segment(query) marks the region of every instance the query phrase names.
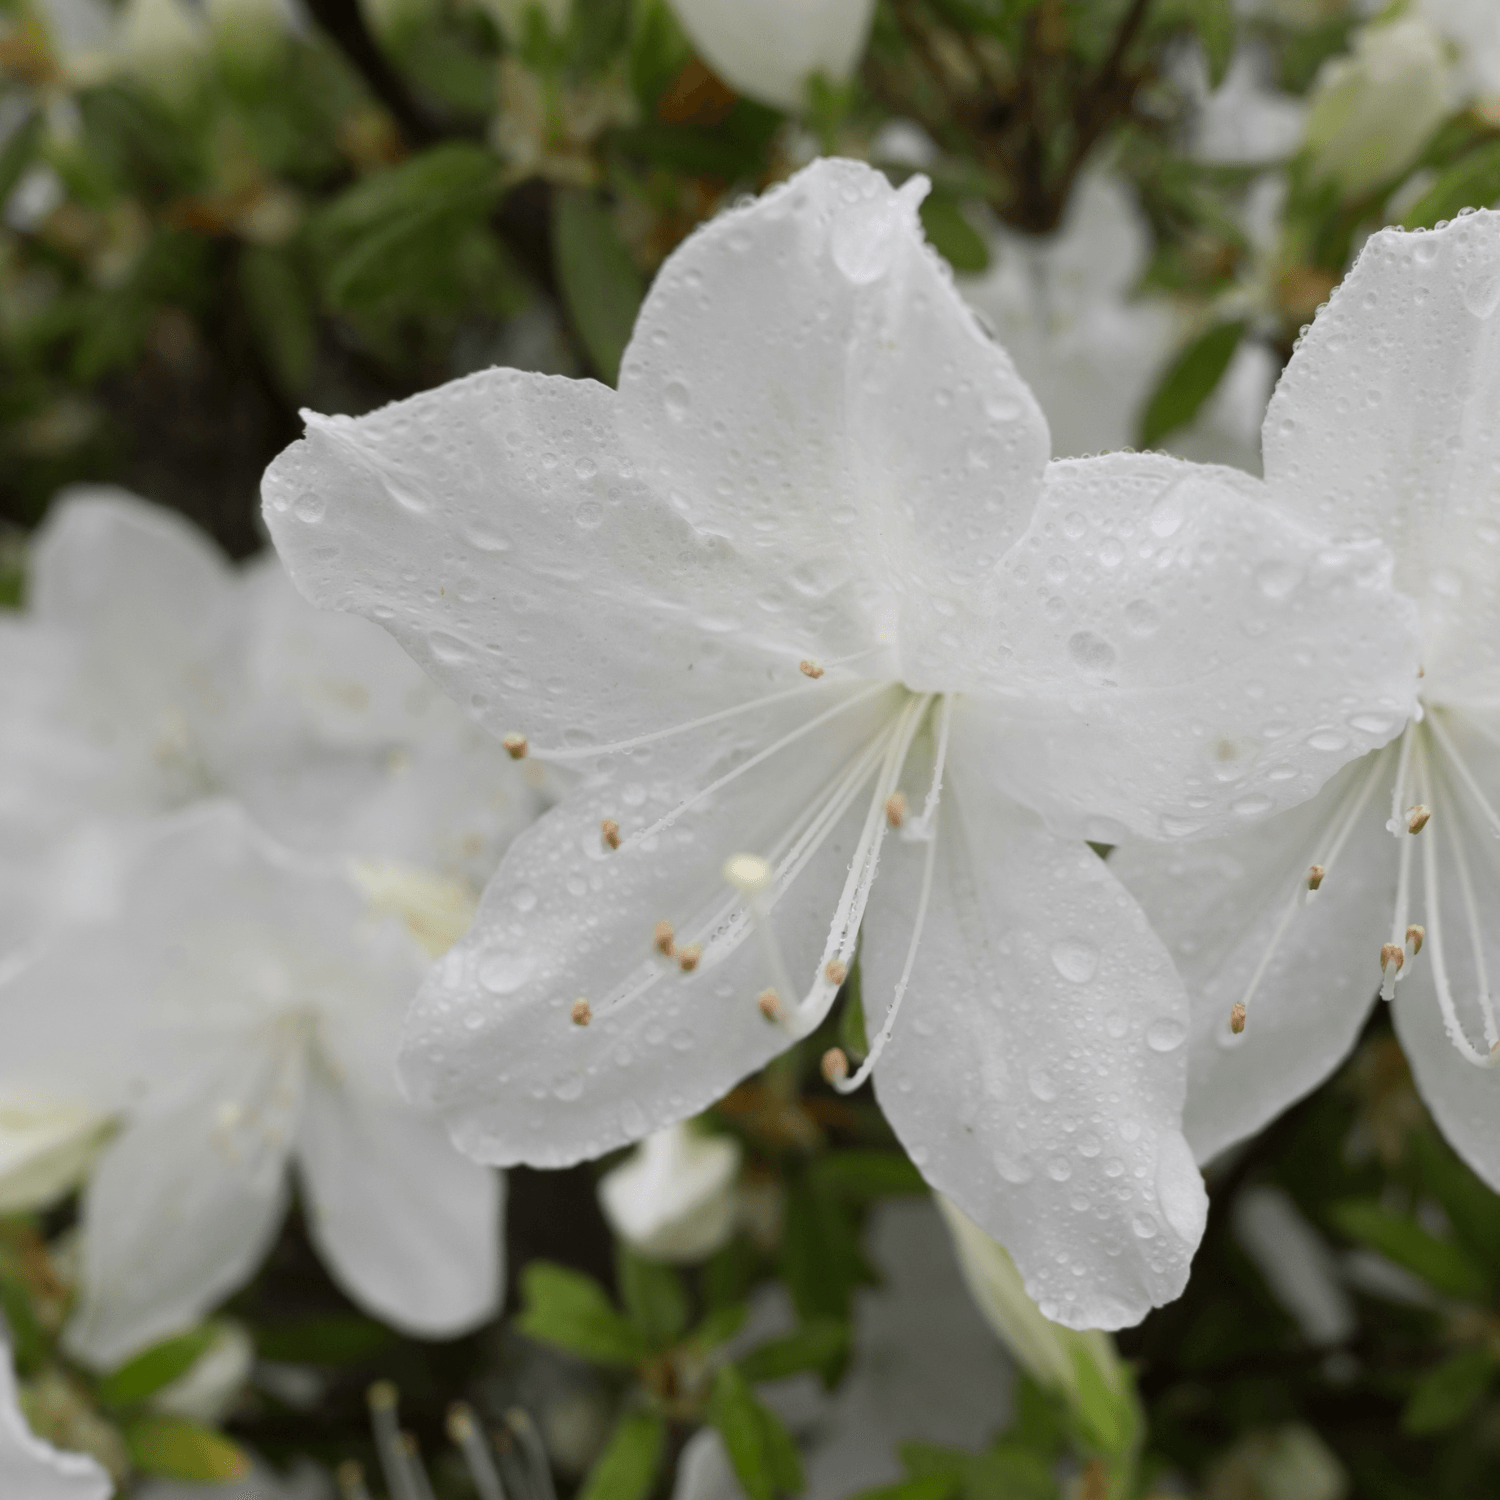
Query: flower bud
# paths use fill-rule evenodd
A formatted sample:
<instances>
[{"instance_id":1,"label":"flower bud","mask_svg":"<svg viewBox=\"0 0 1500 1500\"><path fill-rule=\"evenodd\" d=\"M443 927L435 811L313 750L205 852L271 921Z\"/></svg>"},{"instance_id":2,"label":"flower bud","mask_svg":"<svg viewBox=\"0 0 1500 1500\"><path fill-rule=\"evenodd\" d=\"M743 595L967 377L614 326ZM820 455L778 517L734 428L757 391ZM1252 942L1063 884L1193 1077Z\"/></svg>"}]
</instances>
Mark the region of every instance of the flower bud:
<instances>
[{"instance_id":1,"label":"flower bud","mask_svg":"<svg viewBox=\"0 0 1500 1500\"><path fill-rule=\"evenodd\" d=\"M624 1163L608 1172L599 1182L599 1201L611 1228L639 1254L658 1260L694 1262L707 1258L728 1241L733 1231L736 1210L735 1187L741 1156L740 1146L729 1137L702 1135L683 1122L647 1137Z\"/></svg>"}]
</instances>

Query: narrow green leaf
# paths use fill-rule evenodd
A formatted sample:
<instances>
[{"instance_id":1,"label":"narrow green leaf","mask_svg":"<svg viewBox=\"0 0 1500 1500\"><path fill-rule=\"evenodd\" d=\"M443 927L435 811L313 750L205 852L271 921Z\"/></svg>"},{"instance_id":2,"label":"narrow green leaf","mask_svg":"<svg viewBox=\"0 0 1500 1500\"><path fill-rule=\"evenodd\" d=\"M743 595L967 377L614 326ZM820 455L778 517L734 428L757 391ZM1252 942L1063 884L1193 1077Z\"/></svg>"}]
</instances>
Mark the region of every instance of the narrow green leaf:
<instances>
[{"instance_id":1,"label":"narrow green leaf","mask_svg":"<svg viewBox=\"0 0 1500 1500\"><path fill-rule=\"evenodd\" d=\"M596 196L580 189L559 190L554 200L552 233L554 268L570 318L598 375L612 386L617 381L620 360L632 332L645 289L644 280L618 236L610 213Z\"/></svg>"},{"instance_id":2,"label":"narrow green leaf","mask_svg":"<svg viewBox=\"0 0 1500 1500\"><path fill-rule=\"evenodd\" d=\"M1142 420L1140 447L1151 448L1164 436L1191 421L1217 385L1238 347L1246 328L1244 321L1217 324L1186 349L1166 373L1149 402Z\"/></svg>"},{"instance_id":3,"label":"narrow green leaf","mask_svg":"<svg viewBox=\"0 0 1500 1500\"><path fill-rule=\"evenodd\" d=\"M640 1500L652 1490L660 1466L665 1440L665 1422L658 1413L637 1412L625 1415L615 1427L604 1449L583 1482L577 1500Z\"/></svg>"},{"instance_id":4,"label":"narrow green leaf","mask_svg":"<svg viewBox=\"0 0 1500 1500\"><path fill-rule=\"evenodd\" d=\"M976 273L984 271L990 265L988 248L983 238L965 216L958 201L950 195L940 190L934 190L923 202L920 209L921 221L928 240L957 272Z\"/></svg>"},{"instance_id":5,"label":"narrow green leaf","mask_svg":"<svg viewBox=\"0 0 1500 1500\"><path fill-rule=\"evenodd\" d=\"M216 1331L212 1326L204 1325L182 1335L165 1340L145 1350L104 1378L98 1388L99 1401L109 1406L127 1406L141 1401L186 1373L216 1340Z\"/></svg>"},{"instance_id":6,"label":"narrow green leaf","mask_svg":"<svg viewBox=\"0 0 1500 1500\"><path fill-rule=\"evenodd\" d=\"M687 1342L703 1350L715 1348L733 1338L743 1326L748 1315L748 1307L744 1302L739 1302L713 1308L689 1334Z\"/></svg>"},{"instance_id":7,"label":"narrow green leaf","mask_svg":"<svg viewBox=\"0 0 1500 1500\"><path fill-rule=\"evenodd\" d=\"M1489 1277L1459 1245L1433 1238L1413 1220L1387 1212L1376 1201L1350 1200L1330 1206L1330 1220L1348 1237L1373 1248L1410 1271L1442 1294L1469 1301L1484 1301L1489 1289Z\"/></svg>"},{"instance_id":8,"label":"narrow green leaf","mask_svg":"<svg viewBox=\"0 0 1500 1500\"><path fill-rule=\"evenodd\" d=\"M1088 1446L1107 1456L1127 1453L1135 1443L1139 1425L1137 1411L1127 1378L1124 1392L1112 1386L1086 1348L1079 1343L1070 1343L1069 1349L1077 1379L1072 1404L1083 1436Z\"/></svg>"},{"instance_id":9,"label":"narrow green leaf","mask_svg":"<svg viewBox=\"0 0 1500 1500\"><path fill-rule=\"evenodd\" d=\"M132 1465L145 1474L188 1481L211 1483L241 1478L249 1472L250 1465L242 1449L222 1434L184 1419L155 1415L144 1415L133 1420L121 1430Z\"/></svg>"},{"instance_id":10,"label":"narrow green leaf","mask_svg":"<svg viewBox=\"0 0 1500 1500\"><path fill-rule=\"evenodd\" d=\"M928 1188L919 1171L902 1152L870 1149L837 1151L817 1159L809 1172L816 1189L852 1202L862 1202L888 1196L926 1193Z\"/></svg>"},{"instance_id":11,"label":"narrow green leaf","mask_svg":"<svg viewBox=\"0 0 1500 1500\"><path fill-rule=\"evenodd\" d=\"M1054 1500L1056 1488L1051 1457L1015 1448L996 1448L981 1454L972 1454L930 1443L908 1442L900 1444L898 1450L904 1466L913 1479L930 1481L941 1478L960 1481L964 1500Z\"/></svg>"},{"instance_id":12,"label":"narrow green leaf","mask_svg":"<svg viewBox=\"0 0 1500 1500\"><path fill-rule=\"evenodd\" d=\"M687 1294L678 1272L671 1266L641 1257L620 1241L617 1251L617 1276L626 1313L653 1347L661 1348L671 1344L685 1329L688 1316Z\"/></svg>"},{"instance_id":13,"label":"narrow green leaf","mask_svg":"<svg viewBox=\"0 0 1500 1500\"><path fill-rule=\"evenodd\" d=\"M963 1481L962 1473L956 1470L948 1473L932 1473L908 1479L889 1485L856 1493L850 1500L949 1500L958 1493Z\"/></svg>"},{"instance_id":14,"label":"narrow green leaf","mask_svg":"<svg viewBox=\"0 0 1500 1500\"><path fill-rule=\"evenodd\" d=\"M1494 1358L1487 1347L1477 1347L1458 1354L1427 1374L1416 1386L1402 1414L1401 1425L1403 1431L1412 1435L1422 1435L1454 1428L1472 1411L1492 1382L1497 1367Z\"/></svg>"},{"instance_id":15,"label":"narrow green leaf","mask_svg":"<svg viewBox=\"0 0 1500 1500\"><path fill-rule=\"evenodd\" d=\"M326 1315L257 1326L255 1330L256 1351L263 1358L285 1362L335 1366L355 1364L370 1357L394 1341L396 1335L384 1325L354 1313L334 1313Z\"/></svg>"},{"instance_id":16,"label":"narrow green leaf","mask_svg":"<svg viewBox=\"0 0 1500 1500\"><path fill-rule=\"evenodd\" d=\"M1440 221L1455 218L1462 209L1490 207L1500 199L1500 141L1490 141L1465 154L1442 171L1435 182L1408 211L1401 222L1406 229L1431 228Z\"/></svg>"},{"instance_id":17,"label":"narrow green leaf","mask_svg":"<svg viewBox=\"0 0 1500 1500\"><path fill-rule=\"evenodd\" d=\"M849 1329L847 1322L834 1318L814 1318L786 1336L768 1341L751 1350L737 1362L742 1375L751 1383L777 1379L808 1370L822 1371L843 1358L848 1351Z\"/></svg>"},{"instance_id":18,"label":"narrow green leaf","mask_svg":"<svg viewBox=\"0 0 1500 1500\"><path fill-rule=\"evenodd\" d=\"M273 376L283 391L291 395L301 390L311 369L317 338L316 315L311 292L292 257L284 249L254 245L243 248L239 264L239 284L255 335Z\"/></svg>"},{"instance_id":19,"label":"narrow green leaf","mask_svg":"<svg viewBox=\"0 0 1500 1500\"><path fill-rule=\"evenodd\" d=\"M725 1365L716 1371L707 1416L723 1439L736 1473L751 1500L773 1500L774 1495L800 1493L804 1481L795 1444L778 1418L755 1399L742 1375L733 1365Z\"/></svg>"},{"instance_id":20,"label":"narrow green leaf","mask_svg":"<svg viewBox=\"0 0 1500 1500\"><path fill-rule=\"evenodd\" d=\"M854 1218L845 1202L823 1188L816 1172L809 1172L789 1185L780 1268L800 1317L805 1321L820 1317L849 1318L854 1289L874 1280L861 1255Z\"/></svg>"},{"instance_id":21,"label":"narrow green leaf","mask_svg":"<svg viewBox=\"0 0 1500 1500\"><path fill-rule=\"evenodd\" d=\"M1212 87L1217 88L1226 75L1237 41L1236 19L1230 0L1197 0L1195 11L1196 29L1209 65L1209 80Z\"/></svg>"},{"instance_id":22,"label":"narrow green leaf","mask_svg":"<svg viewBox=\"0 0 1500 1500\"><path fill-rule=\"evenodd\" d=\"M524 1334L602 1364L632 1367L650 1354L650 1344L640 1330L613 1307L602 1287L587 1275L549 1262L535 1261L526 1268L521 1278L524 1309L515 1326Z\"/></svg>"}]
</instances>

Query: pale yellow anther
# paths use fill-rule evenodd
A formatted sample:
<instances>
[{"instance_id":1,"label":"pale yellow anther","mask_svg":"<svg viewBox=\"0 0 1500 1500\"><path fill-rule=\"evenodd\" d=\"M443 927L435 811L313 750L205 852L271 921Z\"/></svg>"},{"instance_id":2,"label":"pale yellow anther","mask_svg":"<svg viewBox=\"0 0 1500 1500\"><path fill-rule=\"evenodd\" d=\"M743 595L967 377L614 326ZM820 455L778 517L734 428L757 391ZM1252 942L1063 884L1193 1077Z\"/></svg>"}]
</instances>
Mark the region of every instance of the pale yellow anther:
<instances>
[{"instance_id":1,"label":"pale yellow anther","mask_svg":"<svg viewBox=\"0 0 1500 1500\"><path fill-rule=\"evenodd\" d=\"M698 943L691 943L684 946L674 948L673 953L680 967L683 972L691 972L698 966L702 953L702 946Z\"/></svg>"},{"instance_id":2,"label":"pale yellow anther","mask_svg":"<svg viewBox=\"0 0 1500 1500\"><path fill-rule=\"evenodd\" d=\"M616 850L620 847L621 837L619 824L615 819L607 817L601 821L601 835L602 841L610 850Z\"/></svg>"},{"instance_id":3,"label":"pale yellow anther","mask_svg":"<svg viewBox=\"0 0 1500 1500\"><path fill-rule=\"evenodd\" d=\"M389 1381L382 1380L372 1383L367 1390L367 1403L373 1409L392 1409L396 1406L398 1397L395 1385Z\"/></svg>"},{"instance_id":4,"label":"pale yellow anther","mask_svg":"<svg viewBox=\"0 0 1500 1500\"><path fill-rule=\"evenodd\" d=\"M815 680L824 675L824 668L813 659L804 659L799 664L799 671L809 678Z\"/></svg>"},{"instance_id":5,"label":"pale yellow anther","mask_svg":"<svg viewBox=\"0 0 1500 1500\"><path fill-rule=\"evenodd\" d=\"M674 949L675 931L672 922L664 920L656 924L653 934L653 945L662 955L671 957Z\"/></svg>"},{"instance_id":6,"label":"pale yellow anther","mask_svg":"<svg viewBox=\"0 0 1500 1500\"><path fill-rule=\"evenodd\" d=\"M1425 928L1417 924L1413 924L1407 927L1405 937L1406 943L1410 948L1414 957L1421 951L1425 938Z\"/></svg>"},{"instance_id":7,"label":"pale yellow anther","mask_svg":"<svg viewBox=\"0 0 1500 1500\"><path fill-rule=\"evenodd\" d=\"M1430 810L1425 804L1417 804L1409 809L1406 814L1407 828L1409 833L1414 835L1420 832L1427 824L1431 815Z\"/></svg>"},{"instance_id":8,"label":"pale yellow anther","mask_svg":"<svg viewBox=\"0 0 1500 1500\"><path fill-rule=\"evenodd\" d=\"M586 998L580 996L572 1005L570 1011L570 1019L575 1026L582 1027L587 1027L592 1019L592 1010Z\"/></svg>"},{"instance_id":9,"label":"pale yellow anther","mask_svg":"<svg viewBox=\"0 0 1500 1500\"><path fill-rule=\"evenodd\" d=\"M778 992L773 988L766 988L757 997L756 1002L760 1012L767 1021L774 1022L780 1020L780 1002Z\"/></svg>"},{"instance_id":10,"label":"pale yellow anther","mask_svg":"<svg viewBox=\"0 0 1500 1500\"><path fill-rule=\"evenodd\" d=\"M1236 1035L1243 1034L1246 1024L1246 1008L1243 1002L1235 1002L1230 1011L1229 1022L1230 1031Z\"/></svg>"},{"instance_id":11,"label":"pale yellow anther","mask_svg":"<svg viewBox=\"0 0 1500 1500\"><path fill-rule=\"evenodd\" d=\"M1326 875L1326 868L1319 864L1314 864L1309 867L1307 879L1307 889L1311 892L1318 891Z\"/></svg>"},{"instance_id":12,"label":"pale yellow anther","mask_svg":"<svg viewBox=\"0 0 1500 1500\"><path fill-rule=\"evenodd\" d=\"M446 1423L447 1433L456 1444L462 1445L474 1431L474 1421L471 1409L463 1403L455 1403L449 1410Z\"/></svg>"},{"instance_id":13,"label":"pale yellow anther","mask_svg":"<svg viewBox=\"0 0 1500 1500\"><path fill-rule=\"evenodd\" d=\"M775 873L767 860L753 853L740 853L732 856L722 866L722 877L731 885L747 896L758 894L770 885Z\"/></svg>"},{"instance_id":14,"label":"pale yellow anther","mask_svg":"<svg viewBox=\"0 0 1500 1500\"><path fill-rule=\"evenodd\" d=\"M1404 963L1404 952L1402 947L1399 943L1388 942L1382 946L1380 953L1380 965L1382 972L1390 971L1399 972Z\"/></svg>"},{"instance_id":15,"label":"pale yellow anther","mask_svg":"<svg viewBox=\"0 0 1500 1500\"><path fill-rule=\"evenodd\" d=\"M830 1085L836 1085L844 1081L848 1075L848 1059L843 1050L837 1047L826 1050L822 1057L820 1065L823 1076Z\"/></svg>"},{"instance_id":16,"label":"pale yellow anther","mask_svg":"<svg viewBox=\"0 0 1500 1500\"><path fill-rule=\"evenodd\" d=\"M836 986L842 985L847 977L847 970L845 965L837 959L831 959L825 964L824 974L828 981Z\"/></svg>"},{"instance_id":17,"label":"pale yellow anther","mask_svg":"<svg viewBox=\"0 0 1500 1500\"><path fill-rule=\"evenodd\" d=\"M892 827L900 828L905 821L907 809L907 800L903 792L897 791L888 798L885 805L885 812L887 820Z\"/></svg>"},{"instance_id":18,"label":"pale yellow anther","mask_svg":"<svg viewBox=\"0 0 1500 1500\"><path fill-rule=\"evenodd\" d=\"M526 735L516 732L510 732L503 737L502 744L512 759L520 760L526 756L528 749L528 741Z\"/></svg>"}]
</instances>

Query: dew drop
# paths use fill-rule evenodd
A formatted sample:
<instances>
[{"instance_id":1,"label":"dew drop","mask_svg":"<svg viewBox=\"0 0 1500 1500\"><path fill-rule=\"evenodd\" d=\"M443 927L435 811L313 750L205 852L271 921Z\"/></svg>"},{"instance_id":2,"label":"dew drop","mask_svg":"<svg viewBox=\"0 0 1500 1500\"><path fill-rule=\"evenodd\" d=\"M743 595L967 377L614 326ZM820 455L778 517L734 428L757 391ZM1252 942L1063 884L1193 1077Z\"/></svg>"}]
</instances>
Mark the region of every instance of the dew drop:
<instances>
[{"instance_id":1,"label":"dew drop","mask_svg":"<svg viewBox=\"0 0 1500 1500\"><path fill-rule=\"evenodd\" d=\"M1084 983L1092 978L1097 968L1099 953L1094 945L1082 938L1071 938L1057 941L1051 948L1051 957L1055 968L1066 979L1075 983Z\"/></svg>"},{"instance_id":2,"label":"dew drop","mask_svg":"<svg viewBox=\"0 0 1500 1500\"><path fill-rule=\"evenodd\" d=\"M325 501L323 497L313 492L304 492L294 501L293 512L297 519L309 524L315 524L321 520L325 512Z\"/></svg>"},{"instance_id":3,"label":"dew drop","mask_svg":"<svg viewBox=\"0 0 1500 1500\"><path fill-rule=\"evenodd\" d=\"M679 380L674 380L665 387L663 394L664 407L669 418L675 422L683 422L689 413L691 402L689 390L685 383Z\"/></svg>"},{"instance_id":4,"label":"dew drop","mask_svg":"<svg viewBox=\"0 0 1500 1500\"><path fill-rule=\"evenodd\" d=\"M1186 517L1179 484L1171 489L1156 502L1149 515L1148 525L1154 536L1164 539L1170 537L1179 530Z\"/></svg>"},{"instance_id":5,"label":"dew drop","mask_svg":"<svg viewBox=\"0 0 1500 1500\"><path fill-rule=\"evenodd\" d=\"M1160 1053L1167 1053L1175 1050L1181 1046L1186 1036L1186 1028L1179 1020L1169 1017L1161 1017L1150 1023L1146 1031L1147 1044L1153 1050Z\"/></svg>"},{"instance_id":6,"label":"dew drop","mask_svg":"<svg viewBox=\"0 0 1500 1500\"><path fill-rule=\"evenodd\" d=\"M1100 636L1088 631L1079 631L1070 637L1067 643L1068 653L1075 664L1082 669L1094 673L1106 672L1117 661L1114 647Z\"/></svg>"},{"instance_id":7,"label":"dew drop","mask_svg":"<svg viewBox=\"0 0 1500 1500\"><path fill-rule=\"evenodd\" d=\"M1332 753L1344 750L1349 744L1348 736L1337 731L1329 729L1319 729L1308 736L1307 743L1313 749Z\"/></svg>"},{"instance_id":8,"label":"dew drop","mask_svg":"<svg viewBox=\"0 0 1500 1500\"><path fill-rule=\"evenodd\" d=\"M534 965L533 960L526 954L502 950L492 954L481 962L477 975L480 985L492 994L502 995L512 993L518 989L530 978Z\"/></svg>"}]
</instances>

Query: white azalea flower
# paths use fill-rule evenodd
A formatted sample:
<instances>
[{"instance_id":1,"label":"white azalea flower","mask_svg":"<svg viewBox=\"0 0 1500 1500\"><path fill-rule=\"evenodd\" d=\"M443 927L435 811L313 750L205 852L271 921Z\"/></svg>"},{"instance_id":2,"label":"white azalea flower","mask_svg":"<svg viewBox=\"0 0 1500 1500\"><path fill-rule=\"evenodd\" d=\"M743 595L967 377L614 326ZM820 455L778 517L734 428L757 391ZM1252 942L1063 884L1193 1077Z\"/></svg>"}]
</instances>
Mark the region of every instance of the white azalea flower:
<instances>
[{"instance_id":1,"label":"white azalea flower","mask_svg":"<svg viewBox=\"0 0 1500 1500\"><path fill-rule=\"evenodd\" d=\"M874 0L760 0L752 6L740 0L668 0L698 54L726 83L749 97L776 108L798 113L806 105L808 81L817 74L836 84L850 78L863 54L875 7Z\"/></svg>"},{"instance_id":2,"label":"white azalea flower","mask_svg":"<svg viewBox=\"0 0 1500 1500\"><path fill-rule=\"evenodd\" d=\"M733 1138L700 1134L681 1121L649 1136L626 1161L609 1171L599 1182L599 1201L612 1230L640 1254L662 1260L690 1262L706 1259L728 1241L734 1231L736 1212L735 1186L742 1154Z\"/></svg>"},{"instance_id":3,"label":"white azalea flower","mask_svg":"<svg viewBox=\"0 0 1500 1500\"><path fill-rule=\"evenodd\" d=\"M391 1068L404 1009L427 964L401 927L368 919L364 900L342 874L270 844L231 803L209 803L162 822L125 873L113 913L51 945L0 989L0 1091L22 1104L81 1099L118 1119L120 1131L95 1164L83 1199L83 1297L65 1337L78 1357L104 1368L195 1320L253 1274L279 1226L288 1199L288 1166L296 1164L313 1237L335 1278L358 1303L399 1328L426 1335L451 1335L490 1316L498 1298L499 1179L454 1153L439 1123L400 1099Z\"/></svg>"},{"instance_id":4,"label":"white azalea flower","mask_svg":"<svg viewBox=\"0 0 1500 1500\"><path fill-rule=\"evenodd\" d=\"M117 841L99 838L99 823L138 822L206 796L232 793L278 840L309 853L359 858L373 881L412 871L479 889L514 834L540 806L525 774L374 627L313 611L297 596L274 557L232 570L211 543L179 517L114 489L80 488L58 497L32 547L26 612L0 621L0 853L0 961L61 917L88 911Z\"/></svg>"},{"instance_id":5,"label":"white azalea flower","mask_svg":"<svg viewBox=\"0 0 1500 1500\"><path fill-rule=\"evenodd\" d=\"M492 370L357 420L317 417L264 480L269 526L295 578L318 601L380 617L448 690L519 751L585 768L584 783L514 844L469 933L436 968L412 1012L402 1070L412 1096L440 1108L461 1149L482 1160L556 1166L595 1156L695 1113L824 1018L863 934L864 995L893 997L868 1061L890 1122L927 1177L1013 1252L1035 1300L1060 1322L1119 1326L1181 1289L1205 1204L1177 1127L1185 1010L1163 950L1085 838L1176 837L1234 826L1305 797L1345 758L1384 741L1411 704L1411 623L1388 591L1379 547L1340 551L1266 507L1250 477L1144 454L1046 465L1047 427L1005 353L982 335L919 232L919 179L898 192L864 165L827 160L699 231L667 261L643 307L615 392L592 383ZM1335 751L1307 731L1327 723L1347 737Z\"/></svg>"},{"instance_id":6,"label":"white azalea flower","mask_svg":"<svg viewBox=\"0 0 1500 1500\"><path fill-rule=\"evenodd\" d=\"M1495 839L1500 833L1500 494L1495 485L1500 452L1493 416L1500 372L1500 215L1481 211L1432 233L1376 233L1295 354L1273 399L1265 426L1267 488L1280 506L1347 538L1384 537L1396 552L1396 585L1418 602L1422 624L1421 704L1397 740L1343 770L1309 805L1227 839L1167 852L1142 846L1118 850L1110 861L1168 941L1194 1000L1187 1133L1201 1162L1255 1130L1327 1076L1353 1045L1377 988L1396 997L1395 1020L1425 1099L1451 1142L1483 1178L1500 1188L1500 1075L1490 1068L1497 1032L1490 984L1500 965L1490 913L1500 888ZM1330 723L1313 738L1341 744L1348 728Z\"/></svg>"},{"instance_id":7,"label":"white azalea flower","mask_svg":"<svg viewBox=\"0 0 1500 1500\"><path fill-rule=\"evenodd\" d=\"M4 1337L0 1335L0 1493L21 1500L106 1500L116 1492L108 1474L94 1458L83 1454L60 1451L33 1435L19 1406L16 1380L10 1348Z\"/></svg>"},{"instance_id":8,"label":"white azalea flower","mask_svg":"<svg viewBox=\"0 0 1500 1500\"><path fill-rule=\"evenodd\" d=\"M1300 99L1280 92L1270 82L1274 61L1266 50L1249 44L1237 50L1218 88L1210 90L1205 56L1198 48L1187 55L1184 82L1195 107L1189 144L1192 155L1202 161L1219 164L1250 165L1278 162L1292 156L1301 144L1306 122L1306 107Z\"/></svg>"},{"instance_id":9,"label":"white azalea flower","mask_svg":"<svg viewBox=\"0 0 1500 1500\"><path fill-rule=\"evenodd\" d=\"M1454 89L1460 99L1500 97L1500 29L1491 0L1417 0L1416 11L1436 29L1458 53L1455 66Z\"/></svg>"}]
</instances>

